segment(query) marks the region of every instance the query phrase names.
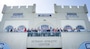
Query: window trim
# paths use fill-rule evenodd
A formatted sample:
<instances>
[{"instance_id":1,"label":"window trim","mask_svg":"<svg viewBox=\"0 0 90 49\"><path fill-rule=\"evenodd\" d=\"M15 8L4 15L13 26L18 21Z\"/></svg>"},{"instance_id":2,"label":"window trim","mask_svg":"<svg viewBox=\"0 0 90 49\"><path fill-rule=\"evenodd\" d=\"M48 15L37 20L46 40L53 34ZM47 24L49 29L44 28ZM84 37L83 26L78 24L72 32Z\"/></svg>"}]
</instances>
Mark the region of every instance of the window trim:
<instances>
[{"instance_id":1,"label":"window trim","mask_svg":"<svg viewBox=\"0 0 90 49\"><path fill-rule=\"evenodd\" d=\"M71 18L77 18L77 16L78 18L77 13L72 13L68 12L66 17Z\"/></svg>"},{"instance_id":2,"label":"window trim","mask_svg":"<svg viewBox=\"0 0 90 49\"><path fill-rule=\"evenodd\" d=\"M38 17L52 17L52 14L38 14Z\"/></svg>"},{"instance_id":3,"label":"window trim","mask_svg":"<svg viewBox=\"0 0 90 49\"><path fill-rule=\"evenodd\" d=\"M22 18L23 17L23 13L13 13L12 16L12 18Z\"/></svg>"}]
</instances>

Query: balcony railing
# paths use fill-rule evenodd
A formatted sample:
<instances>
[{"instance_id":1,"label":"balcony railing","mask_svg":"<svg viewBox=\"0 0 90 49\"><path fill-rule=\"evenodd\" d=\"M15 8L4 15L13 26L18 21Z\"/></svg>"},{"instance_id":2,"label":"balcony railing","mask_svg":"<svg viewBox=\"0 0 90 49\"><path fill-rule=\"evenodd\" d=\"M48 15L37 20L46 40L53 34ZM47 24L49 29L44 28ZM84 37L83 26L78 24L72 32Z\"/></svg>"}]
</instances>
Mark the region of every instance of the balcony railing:
<instances>
[{"instance_id":1,"label":"balcony railing","mask_svg":"<svg viewBox=\"0 0 90 49\"><path fill-rule=\"evenodd\" d=\"M54 36L58 37L61 36L61 32L28 32L28 37L37 37L35 36L42 37L47 37Z\"/></svg>"}]
</instances>

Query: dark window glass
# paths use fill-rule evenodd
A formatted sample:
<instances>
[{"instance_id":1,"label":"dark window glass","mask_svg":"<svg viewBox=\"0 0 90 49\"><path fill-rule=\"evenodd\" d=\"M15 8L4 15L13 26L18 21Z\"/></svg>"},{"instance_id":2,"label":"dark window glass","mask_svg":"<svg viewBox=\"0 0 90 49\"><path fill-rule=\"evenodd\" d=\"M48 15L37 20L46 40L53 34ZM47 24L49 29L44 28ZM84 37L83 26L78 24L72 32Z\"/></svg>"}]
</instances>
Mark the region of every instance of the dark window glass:
<instances>
[{"instance_id":1,"label":"dark window glass","mask_svg":"<svg viewBox=\"0 0 90 49\"><path fill-rule=\"evenodd\" d=\"M49 14L38 14L38 17L51 17L53 15Z\"/></svg>"},{"instance_id":2,"label":"dark window glass","mask_svg":"<svg viewBox=\"0 0 90 49\"><path fill-rule=\"evenodd\" d=\"M23 25L20 25L18 28L18 32L24 32L26 29L27 28Z\"/></svg>"},{"instance_id":3,"label":"dark window glass","mask_svg":"<svg viewBox=\"0 0 90 49\"><path fill-rule=\"evenodd\" d=\"M8 26L4 29L8 32L12 32L13 30L13 26L10 25Z\"/></svg>"},{"instance_id":4,"label":"dark window glass","mask_svg":"<svg viewBox=\"0 0 90 49\"><path fill-rule=\"evenodd\" d=\"M13 16L12 17L16 18L23 17L23 13L13 13Z\"/></svg>"},{"instance_id":5,"label":"dark window glass","mask_svg":"<svg viewBox=\"0 0 90 49\"><path fill-rule=\"evenodd\" d=\"M64 27L64 31L67 32L69 31L70 33L72 31L72 27L70 25L67 25Z\"/></svg>"},{"instance_id":6,"label":"dark window glass","mask_svg":"<svg viewBox=\"0 0 90 49\"><path fill-rule=\"evenodd\" d=\"M78 29L85 29L83 26L79 25L75 28Z\"/></svg>"},{"instance_id":7,"label":"dark window glass","mask_svg":"<svg viewBox=\"0 0 90 49\"><path fill-rule=\"evenodd\" d=\"M67 16L70 17L77 17L77 13L67 13Z\"/></svg>"},{"instance_id":8,"label":"dark window glass","mask_svg":"<svg viewBox=\"0 0 90 49\"><path fill-rule=\"evenodd\" d=\"M77 15L77 13L67 13L67 15Z\"/></svg>"},{"instance_id":9,"label":"dark window glass","mask_svg":"<svg viewBox=\"0 0 90 49\"><path fill-rule=\"evenodd\" d=\"M49 28L49 26L47 25L41 25L41 29L44 30L50 29Z\"/></svg>"},{"instance_id":10,"label":"dark window glass","mask_svg":"<svg viewBox=\"0 0 90 49\"><path fill-rule=\"evenodd\" d=\"M69 25L67 25L63 28L66 29L71 29L73 28Z\"/></svg>"}]
</instances>

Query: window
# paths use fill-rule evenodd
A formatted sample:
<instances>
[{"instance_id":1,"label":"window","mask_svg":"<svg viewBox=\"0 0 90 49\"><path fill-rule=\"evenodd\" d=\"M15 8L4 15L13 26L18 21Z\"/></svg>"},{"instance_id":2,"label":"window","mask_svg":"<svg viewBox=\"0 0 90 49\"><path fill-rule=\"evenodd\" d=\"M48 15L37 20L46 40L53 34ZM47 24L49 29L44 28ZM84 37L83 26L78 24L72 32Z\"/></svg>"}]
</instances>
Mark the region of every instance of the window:
<instances>
[{"instance_id":1,"label":"window","mask_svg":"<svg viewBox=\"0 0 90 49\"><path fill-rule=\"evenodd\" d=\"M79 25L75 28L78 29L84 29L84 27L80 25Z\"/></svg>"},{"instance_id":2,"label":"window","mask_svg":"<svg viewBox=\"0 0 90 49\"><path fill-rule=\"evenodd\" d=\"M85 28L81 25L79 25L75 28L80 31L85 31Z\"/></svg>"},{"instance_id":3,"label":"window","mask_svg":"<svg viewBox=\"0 0 90 49\"><path fill-rule=\"evenodd\" d=\"M77 17L77 13L67 13L67 16L70 17Z\"/></svg>"},{"instance_id":4,"label":"window","mask_svg":"<svg viewBox=\"0 0 90 49\"><path fill-rule=\"evenodd\" d=\"M64 30L65 32L72 31L72 27L70 25L66 25L64 28Z\"/></svg>"},{"instance_id":5,"label":"window","mask_svg":"<svg viewBox=\"0 0 90 49\"><path fill-rule=\"evenodd\" d=\"M38 14L38 17L51 17L53 15L49 14Z\"/></svg>"},{"instance_id":6,"label":"window","mask_svg":"<svg viewBox=\"0 0 90 49\"><path fill-rule=\"evenodd\" d=\"M18 18L23 17L23 13L13 13L13 17L12 15L13 18Z\"/></svg>"},{"instance_id":7,"label":"window","mask_svg":"<svg viewBox=\"0 0 90 49\"><path fill-rule=\"evenodd\" d=\"M49 28L49 26L47 25L41 25L41 29L44 30L50 29Z\"/></svg>"},{"instance_id":8,"label":"window","mask_svg":"<svg viewBox=\"0 0 90 49\"><path fill-rule=\"evenodd\" d=\"M10 25L6 27L5 30L7 32L12 32L13 30L13 26Z\"/></svg>"},{"instance_id":9,"label":"window","mask_svg":"<svg viewBox=\"0 0 90 49\"><path fill-rule=\"evenodd\" d=\"M67 13L67 15L78 15L75 13Z\"/></svg>"},{"instance_id":10,"label":"window","mask_svg":"<svg viewBox=\"0 0 90 49\"><path fill-rule=\"evenodd\" d=\"M24 25L20 25L18 28L18 32L26 32L26 27Z\"/></svg>"}]
</instances>

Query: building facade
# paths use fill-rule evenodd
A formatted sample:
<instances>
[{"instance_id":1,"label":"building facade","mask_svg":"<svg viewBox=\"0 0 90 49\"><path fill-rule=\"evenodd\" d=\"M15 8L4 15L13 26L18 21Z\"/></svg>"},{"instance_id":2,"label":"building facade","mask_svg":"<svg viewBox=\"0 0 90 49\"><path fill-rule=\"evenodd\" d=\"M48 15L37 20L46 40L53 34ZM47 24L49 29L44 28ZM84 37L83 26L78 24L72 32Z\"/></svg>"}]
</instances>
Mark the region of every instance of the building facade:
<instances>
[{"instance_id":1,"label":"building facade","mask_svg":"<svg viewBox=\"0 0 90 49\"><path fill-rule=\"evenodd\" d=\"M90 38L90 22L88 20L87 15L88 11L86 5L77 7L78 6L62 6L64 7L54 4L54 13L46 13L44 14L40 13L36 13L36 4L32 5L34 6L15 6L11 7L11 6L4 5L2 12L3 16L2 21L0 23L0 42L4 42L8 44L11 49L19 49L36 48L54 48L71 49L79 49L81 44L85 42L87 43L88 41L88 44L90 40L89 36Z\"/></svg>"}]
</instances>

